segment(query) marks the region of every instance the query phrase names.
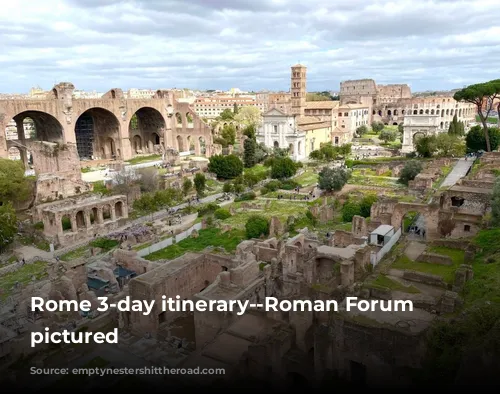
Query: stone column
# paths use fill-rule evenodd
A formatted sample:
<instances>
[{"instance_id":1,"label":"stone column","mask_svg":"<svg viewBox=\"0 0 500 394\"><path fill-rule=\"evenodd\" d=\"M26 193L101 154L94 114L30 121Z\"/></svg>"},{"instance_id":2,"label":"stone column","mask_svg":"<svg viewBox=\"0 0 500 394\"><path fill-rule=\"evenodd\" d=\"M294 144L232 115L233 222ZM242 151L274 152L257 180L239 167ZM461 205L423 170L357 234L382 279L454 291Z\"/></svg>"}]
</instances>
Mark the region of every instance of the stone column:
<instances>
[{"instance_id":1,"label":"stone column","mask_svg":"<svg viewBox=\"0 0 500 394\"><path fill-rule=\"evenodd\" d=\"M78 230L76 219L76 215L72 215L70 218L71 222L71 231L73 232L77 232Z\"/></svg>"},{"instance_id":2,"label":"stone column","mask_svg":"<svg viewBox=\"0 0 500 394\"><path fill-rule=\"evenodd\" d=\"M110 210L111 220L114 221L116 220L116 208L115 204L111 204L110 206Z\"/></svg>"},{"instance_id":3,"label":"stone column","mask_svg":"<svg viewBox=\"0 0 500 394\"><path fill-rule=\"evenodd\" d=\"M97 224L102 224L104 220L103 217L103 207L98 207L97 210L97 218L95 218Z\"/></svg>"},{"instance_id":4,"label":"stone column","mask_svg":"<svg viewBox=\"0 0 500 394\"><path fill-rule=\"evenodd\" d=\"M56 225L57 231L56 229L57 234L62 234L64 231L62 223L62 219L61 215L56 214L55 217Z\"/></svg>"},{"instance_id":5,"label":"stone column","mask_svg":"<svg viewBox=\"0 0 500 394\"><path fill-rule=\"evenodd\" d=\"M86 210L85 212L84 210L85 225L87 229L91 228L92 227L90 215L91 215L90 211Z\"/></svg>"}]
</instances>

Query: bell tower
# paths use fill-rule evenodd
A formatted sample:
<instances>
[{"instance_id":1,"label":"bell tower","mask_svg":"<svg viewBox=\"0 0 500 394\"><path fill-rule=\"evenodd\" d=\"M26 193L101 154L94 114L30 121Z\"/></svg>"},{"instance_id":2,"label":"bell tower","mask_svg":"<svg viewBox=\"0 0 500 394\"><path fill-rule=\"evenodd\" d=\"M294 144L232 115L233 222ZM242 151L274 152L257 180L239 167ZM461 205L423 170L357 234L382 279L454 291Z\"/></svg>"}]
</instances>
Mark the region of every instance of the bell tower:
<instances>
[{"instance_id":1,"label":"bell tower","mask_svg":"<svg viewBox=\"0 0 500 394\"><path fill-rule=\"evenodd\" d=\"M304 116L304 112L306 100L306 66L299 64L297 64L291 67L291 92L292 114L299 116Z\"/></svg>"}]
</instances>

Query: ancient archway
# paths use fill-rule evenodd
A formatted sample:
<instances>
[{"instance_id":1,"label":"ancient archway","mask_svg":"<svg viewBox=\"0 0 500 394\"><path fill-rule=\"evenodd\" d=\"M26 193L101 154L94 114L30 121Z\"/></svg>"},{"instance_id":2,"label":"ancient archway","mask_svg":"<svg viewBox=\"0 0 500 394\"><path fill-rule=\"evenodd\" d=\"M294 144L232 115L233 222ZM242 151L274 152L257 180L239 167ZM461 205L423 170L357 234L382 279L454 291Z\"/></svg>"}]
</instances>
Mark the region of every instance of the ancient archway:
<instances>
[{"instance_id":1,"label":"ancient archway","mask_svg":"<svg viewBox=\"0 0 500 394\"><path fill-rule=\"evenodd\" d=\"M78 153L81 160L86 159L94 159L98 157L104 159L110 159L116 156L117 146L120 146L120 125L119 121L113 113L103 108L95 107L87 110L80 115L76 122L75 129L75 134Z\"/></svg>"},{"instance_id":2,"label":"ancient archway","mask_svg":"<svg viewBox=\"0 0 500 394\"><path fill-rule=\"evenodd\" d=\"M138 154L141 149L143 154L144 153L154 153L154 145L160 145L164 136L164 132L166 128L166 123L164 118L158 110L150 107L142 107L135 112L129 123L129 138L133 140L138 136L142 142L140 149L133 149L134 153Z\"/></svg>"},{"instance_id":3,"label":"ancient archway","mask_svg":"<svg viewBox=\"0 0 500 394\"><path fill-rule=\"evenodd\" d=\"M30 164L32 164L30 148L30 144L35 141L41 141L52 142L61 144L64 142L63 133L63 128L59 121L51 115L40 111L34 111L28 110L15 115L7 125L4 131L7 145L7 149L9 153L9 158L22 160L26 167Z\"/></svg>"},{"instance_id":4,"label":"ancient archway","mask_svg":"<svg viewBox=\"0 0 500 394\"><path fill-rule=\"evenodd\" d=\"M115 205L115 212L116 218L119 218L123 216L123 203L120 201L118 201Z\"/></svg>"},{"instance_id":5,"label":"ancient archway","mask_svg":"<svg viewBox=\"0 0 500 394\"><path fill-rule=\"evenodd\" d=\"M182 136L178 135L176 138L177 142L177 147L179 152L183 152L185 151L184 146L184 142Z\"/></svg>"}]
</instances>

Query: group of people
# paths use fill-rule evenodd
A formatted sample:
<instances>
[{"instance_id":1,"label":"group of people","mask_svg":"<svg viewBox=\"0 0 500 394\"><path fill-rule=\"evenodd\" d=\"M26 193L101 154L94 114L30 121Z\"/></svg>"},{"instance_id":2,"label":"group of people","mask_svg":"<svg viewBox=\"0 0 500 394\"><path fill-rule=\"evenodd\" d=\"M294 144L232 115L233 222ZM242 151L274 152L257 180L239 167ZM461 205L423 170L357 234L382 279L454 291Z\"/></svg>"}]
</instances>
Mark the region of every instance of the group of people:
<instances>
[{"instance_id":1,"label":"group of people","mask_svg":"<svg viewBox=\"0 0 500 394\"><path fill-rule=\"evenodd\" d=\"M421 229L417 226L416 226L409 228L409 233L421 236L423 238L425 237L425 233L426 233L425 229Z\"/></svg>"}]
</instances>

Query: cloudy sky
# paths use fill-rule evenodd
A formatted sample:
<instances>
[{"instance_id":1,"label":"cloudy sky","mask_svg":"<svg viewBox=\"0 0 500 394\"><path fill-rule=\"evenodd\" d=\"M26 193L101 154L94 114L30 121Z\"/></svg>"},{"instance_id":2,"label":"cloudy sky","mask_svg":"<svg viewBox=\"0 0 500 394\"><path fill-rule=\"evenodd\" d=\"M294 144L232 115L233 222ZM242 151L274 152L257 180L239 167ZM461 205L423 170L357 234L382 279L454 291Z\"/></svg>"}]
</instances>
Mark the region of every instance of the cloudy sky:
<instances>
[{"instance_id":1,"label":"cloudy sky","mask_svg":"<svg viewBox=\"0 0 500 394\"><path fill-rule=\"evenodd\" d=\"M160 88L186 87L196 89L226 89L237 87L247 90L289 90L290 66L298 62L308 66L308 90L338 90L340 81L349 79L372 78L378 83L409 83L414 91L448 89L500 77L497 63L500 56L500 23L497 17L498 0L459 1L451 0L418 1L352 0L168 0L4 0L0 17L0 92L26 92L35 84L49 90L55 82L72 81L77 89L106 91L113 87Z\"/></svg>"}]
</instances>

